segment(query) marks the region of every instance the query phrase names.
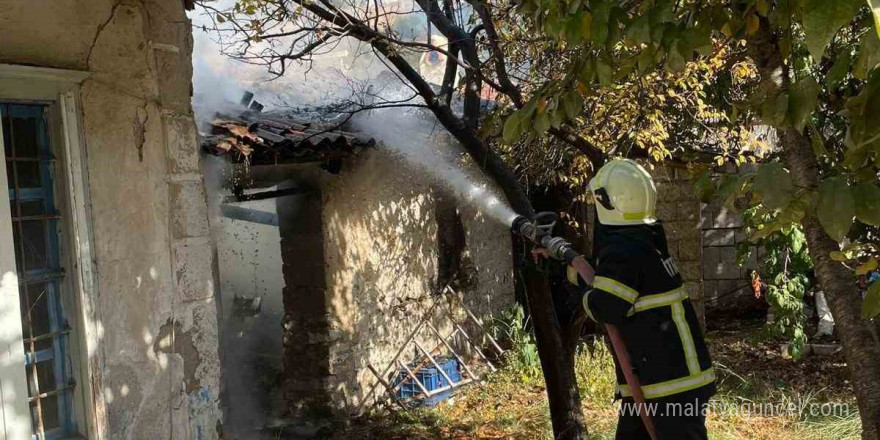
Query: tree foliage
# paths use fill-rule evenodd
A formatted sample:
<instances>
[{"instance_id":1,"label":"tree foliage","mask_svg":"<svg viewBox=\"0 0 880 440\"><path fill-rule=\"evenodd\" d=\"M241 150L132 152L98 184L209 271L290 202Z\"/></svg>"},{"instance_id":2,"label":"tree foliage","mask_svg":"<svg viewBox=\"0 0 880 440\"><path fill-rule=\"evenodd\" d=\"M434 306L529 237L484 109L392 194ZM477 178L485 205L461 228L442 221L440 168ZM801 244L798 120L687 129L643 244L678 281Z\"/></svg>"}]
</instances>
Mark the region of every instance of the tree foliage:
<instances>
[{"instance_id":1,"label":"tree foliage","mask_svg":"<svg viewBox=\"0 0 880 440\"><path fill-rule=\"evenodd\" d=\"M527 177L562 185L579 198L589 174L609 156L639 156L658 161L674 156L707 164L733 164L740 173L697 178L698 194L742 201L756 211L754 240L780 240L788 258L801 234L819 244L816 226L842 246L832 257L856 272L876 262L880 199L880 68L880 7L876 0L502 0L418 0L411 2L384 0L239 0L229 10L210 9L217 32L226 42L227 53L243 61L264 65L276 75L283 75L292 63L306 63L345 39L355 39L395 74L413 95L399 102L378 101L372 107L412 105L428 107L484 168L497 178L518 207L529 207L497 158L498 150ZM431 85L415 66L424 53L442 54L447 60L441 82ZM803 291L798 277L783 270L772 279L780 300ZM425 22L448 42L442 44L394 24ZM863 310L867 318L880 312L877 288L868 293ZM819 274L829 282L835 280L824 256L812 253ZM486 89L496 96L496 111L490 115L480 111ZM813 155L806 167L799 153L791 150L804 141ZM817 179L804 179L802 173L818 163ZM454 95L461 97L461 110L451 105ZM743 166L761 158L760 166ZM498 149L485 148L498 142Z\"/></svg>"}]
</instances>

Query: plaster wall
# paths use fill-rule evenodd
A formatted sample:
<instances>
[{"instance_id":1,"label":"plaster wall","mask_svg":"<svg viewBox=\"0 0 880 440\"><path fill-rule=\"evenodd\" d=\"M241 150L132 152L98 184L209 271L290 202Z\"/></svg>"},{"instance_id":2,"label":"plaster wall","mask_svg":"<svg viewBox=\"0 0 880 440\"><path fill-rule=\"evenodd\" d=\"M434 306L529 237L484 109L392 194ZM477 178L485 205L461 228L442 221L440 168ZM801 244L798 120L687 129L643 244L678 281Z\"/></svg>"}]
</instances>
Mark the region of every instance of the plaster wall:
<instances>
[{"instance_id":1,"label":"plaster wall","mask_svg":"<svg viewBox=\"0 0 880 440\"><path fill-rule=\"evenodd\" d=\"M79 384L90 398L79 401L80 429L92 439L205 439L218 438L221 425L217 320L215 297L215 252L209 234L204 187L199 169L198 144L190 103L192 39L182 0L110 1L39 0L27 2L0 1L0 62L87 71L91 74L79 87L97 288L88 294L94 309L84 311L71 324L75 327L94 327L97 338L77 341L86 346L87 358L75 359L75 368L88 369L87 380Z\"/></svg>"},{"instance_id":2,"label":"plaster wall","mask_svg":"<svg viewBox=\"0 0 880 440\"><path fill-rule=\"evenodd\" d=\"M347 163L338 176L325 176L322 187L328 318L329 374L328 392L334 409L353 412L370 403L377 393L385 393L366 365L382 372L432 303L437 273L438 250L436 221L434 211L437 194L424 172L381 151L371 151ZM463 292L466 303L478 315L501 311L513 303L514 297L510 234L507 227L485 217L472 207L462 206L460 212L475 273L475 282ZM451 323L445 313L435 313L432 322L444 335L452 331ZM416 339L429 350L440 342L425 330ZM409 345L401 359L407 362L413 359L416 349ZM449 304L441 303L437 311L446 311Z\"/></svg>"}]
</instances>

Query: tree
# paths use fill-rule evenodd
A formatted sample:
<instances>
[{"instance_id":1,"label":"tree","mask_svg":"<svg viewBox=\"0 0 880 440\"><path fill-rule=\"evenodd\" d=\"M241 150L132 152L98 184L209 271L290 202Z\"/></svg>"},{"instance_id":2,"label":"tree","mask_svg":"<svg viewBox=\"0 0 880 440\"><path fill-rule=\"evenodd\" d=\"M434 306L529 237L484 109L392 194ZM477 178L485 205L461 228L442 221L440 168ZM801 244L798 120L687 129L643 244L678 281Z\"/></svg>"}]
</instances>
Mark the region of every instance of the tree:
<instances>
[{"instance_id":1,"label":"tree","mask_svg":"<svg viewBox=\"0 0 880 440\"><path fill-rule=\"evenodd\" d=\"M522 0L518 11L532 23L531 28L564 43L585 46L581 55L570 62L571 81L592 89L596 78L601 85L614 87L614 77L633 75L631 64L643 61L663 71L679 71L701 53L698 49L713 41L716 49L741 41L746 45L743 61L753 66L758 74L743 99L729 106L729 120L760 122L775 128L781 150L755 173L746 173L709 186L731 197L743 195L776 216L776 220L764 226L759 234L776 234L794 224L802 225L815 269L837 323L859 404L864 439L880 439L880 343L872 334L872 325L865 319L878 314L880 287L872 288L864 302L859 297L851 270L837 259L859 264L860 272L876 266L877 243L857 242L841 250L840 242L860 238L851 232L855 218L862 225L877 227L880 202L877 171L880 164L880 74L878 68L878 25L871 22L863 1L851 0L824 2L816 0L658 1L627 2ZM533 113L519 110L508 119L510 139L526 118L534 118ZM868 0L875 20L880 20L880 5ZM560 95L547 88L538 99L548 100Z\"/></svg>"},{"instance_id":2,"label":"tree","mask_svg":"<svg viewBox=\"0 0 880 440\"><path fill-rule=\"evenodd\" d=\"M809 252L839 329L859 405L865 439L880 439L880 342L871 336L874 329L865 318L880 313L880 286L869 292L865 302L857 295L851 266L863 271L875 265L878 248L863 228L880 226L880 191L877 173L880 162L880 70L880 39L862 0L623 0L465 0L418 0L411 4L388 0L239 0L231 10L211 10L217 30L227 41L230 55L243 61L261 64L281 76L292 62L305 62L345 38L361 41L413 91L413 99L376 104L372 107L414 105L426 107L503 190L516 211L529 216L533 209L510 167L492 146L495 138L503 139L508 156L529 157L539 171L543 159L556 154L568 168L562 177L584 179L609 156L641 152L657 161L676 151L740 165L761 155L760 139L752 128L758 124L774 127L780 148L758 170L719 180L704 180L698 191L742 199L769 211L775 220L762 226L760 234L776 234L794 224L803 227ZM528 296L549 395L554 429L558 438L584 438L586 434L572 371L572 344L565 344L544 280L535 273L527 274ZM414 58L427 50L448 57L442 81L434 88L414 66ZM446 38L447 45L401 33L392 23L415 18ZM498 110L486 119L480 113L481 93L485 86L498 94ZM450 104L457 90L462 96L463 110L457 113ZM709 80L691 82L701 71L712 72ZM457 74L463 73L463 87L455 88ZM844 238L854 243L841 249Z\"/></svg>"},{"instance_id":3,"label":"tree","mask_svg":"<svg viewBox=\"0 0 880 440\"><path fill-rule=\"evenodd\" d=\"M369 109L407 106L427 108L445 129L458 140L474 161L502 190L515 211L530 218L534 211L514 172L503 159L479 134L481 119L481 93L486 85L517 107L524 106L522 88L514 82L508 73L509 66L497 32L493 7L487 1L419 0L414 2L383 0L353 0L341 1L319 0L239 0L229 9L220 10L207 1L200 4L212 16L215 32L221 37L227 54L240 61L263 65L274 75L284 75L291 63L309 63L317 56L345 39L353 39L362 43L400 79L401 84L412 91L412 97L361 105L348 113ZM530 266L520 268L524 275L528 301L549 398L552 423L557 439L581 439L587 436L574 373L575 344L557 320L546 278ZM603 163L605 155L568 126L558 125L549 130L552 136L580 151L595 167ZM434 87L414 64L427 51L447 57L443 78L439 87ZM405 33L394 24L414 17L443 36L449 44L436 44L433 39ZM461 95L462 111L457 113L451 104L456 93ZM460 72L464 78L463 88L457 89L455 84Z\"/></svg>"}]
</instances>

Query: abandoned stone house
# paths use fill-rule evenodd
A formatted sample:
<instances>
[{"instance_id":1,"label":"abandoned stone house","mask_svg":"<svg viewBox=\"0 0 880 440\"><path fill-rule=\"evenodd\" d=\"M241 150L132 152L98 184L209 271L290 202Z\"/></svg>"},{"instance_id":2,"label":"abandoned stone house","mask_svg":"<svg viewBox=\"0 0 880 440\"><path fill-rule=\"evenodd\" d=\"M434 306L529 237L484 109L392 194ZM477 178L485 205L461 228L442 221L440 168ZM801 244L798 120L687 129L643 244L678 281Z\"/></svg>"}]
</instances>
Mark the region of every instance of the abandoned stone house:
<instances>
[{"instance_id":1,"label":"abandoned stone house","mask_svg":"<svg viewBox=\"0 0 880 440\"><path fill-rule=\"evenodd\" d=\"M333 124L303 121L282 113L266 114L249 111L217 116L202 141L206 152L217 157L207 160L211 203L218 249L222 302L239 306L223 309L224 334L221 341L228 397L227 429L240 435L274 424L284 412L301 408L307 416L321 410L339 414L357 414L383 393L372 370L383 370L407 344L410 334L423 315L431 311L437 289L456 279L467 309L478 315L501 311L513 305L513 272L509 227L490 220L469 206L457 206L446 191L430 184L420 172L363 135L331 129ZM444 335L452 331L451 320L437 312L430 323ZM436 344L429 333L414 338L424 346ZM438 134L433 141L441 144L450 140ZM450 273L461 266L467 273Z\"/></svg>"},{"instance_id":2,"label":"abandoned stone house","mask_svg":"<svg viewBox=\"0 0 880 440\"><path fill-rule=\"evenodd\" d=\"M513 265L508 227L491 222L470 206L456 206L449 196L362 135L330 130L280 116L253 114L254 120L228 120L205 133L205 147L219 157L204 158L192 109L192 40L185 0L109 1L39 0L28 2L0 1L0 114L5 161L0 162L0 177L8 182L0 204L0 296L4 352L0 359L0 395L4 438L215 439L228 433L242 439L303 407L343 414L357 413L383 393L369 367L387 367L420 317L433 308L434 290L455 278L467 307L478 315L502 310L513 303ZM742 280L743 272L721 257L738 237L735 224L717 219L722 211L702 206L692 195L687 170L671 166L656 173L663 194L659 214L667 223L673 248L694 299L710 298L723 282ZM278 148L256 151L244 165L240 153L253 144L230 145L228 141L279 142ZM438 314L431 325L441 332L451 331L451 319ZM466 242L466 252L445 252L445 247L460 248ZM468 273L450 273L462 265Z\"/></svg>"}]
</instances>

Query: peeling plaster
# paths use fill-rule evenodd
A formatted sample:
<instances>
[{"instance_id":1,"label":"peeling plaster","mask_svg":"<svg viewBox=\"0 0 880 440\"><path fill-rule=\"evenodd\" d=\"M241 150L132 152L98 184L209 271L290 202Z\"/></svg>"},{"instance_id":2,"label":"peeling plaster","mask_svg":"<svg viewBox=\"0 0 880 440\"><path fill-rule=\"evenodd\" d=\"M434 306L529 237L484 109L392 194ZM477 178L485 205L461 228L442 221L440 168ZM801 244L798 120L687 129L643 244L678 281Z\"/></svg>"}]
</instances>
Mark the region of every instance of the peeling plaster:
<instances>
[{"instance_id":1,"label":"peeling plaster","mask_svg":"<svg viewBox=\"0 0 880 440\"><path fill-rule=\"evenodd\" d=\"M182 324L178 321L172 321L170 317L164 325L160 327L159 332L153 344L153 351L156 353L177 354L182 357L184 364L184 380L186 384L186 391L188 394L197 392L202 393L207 392L202 388L199 380L196 376L196 372L201 363L201 356L194 342L194 337L197 330L193 328L185 332L182 331Z\"/></svg>"}]
</instances>

